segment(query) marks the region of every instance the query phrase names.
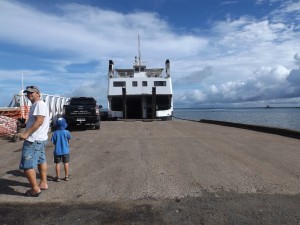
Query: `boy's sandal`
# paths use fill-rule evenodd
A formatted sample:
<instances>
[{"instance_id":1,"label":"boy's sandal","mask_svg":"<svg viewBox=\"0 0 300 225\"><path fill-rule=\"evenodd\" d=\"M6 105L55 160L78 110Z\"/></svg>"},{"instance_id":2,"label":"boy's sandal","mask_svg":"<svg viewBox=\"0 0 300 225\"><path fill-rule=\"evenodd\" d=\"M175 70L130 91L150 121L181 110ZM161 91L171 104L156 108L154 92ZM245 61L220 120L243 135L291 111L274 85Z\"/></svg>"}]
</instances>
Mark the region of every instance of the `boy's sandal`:
<instances>
[{"instance_id":1,"label":"boy's sandal","mask_svg":"<svg viewBox=\"0 0 300 225\"><path fill-rule=\"evenodd\" d=\"M71 175L68 176L64 178L65 181L69 181L71 179Z\"/></svg>"},{"instance_id":2,"label":"boy's sandal","mask_svg":"<svg viewBox=\"0 0 300 225\"><path fill-rule=\"evenodd\" d=\"M53 181L58 182L60 181L60 178L58 177L54 177Z\"/></svg>"}]
</instances>

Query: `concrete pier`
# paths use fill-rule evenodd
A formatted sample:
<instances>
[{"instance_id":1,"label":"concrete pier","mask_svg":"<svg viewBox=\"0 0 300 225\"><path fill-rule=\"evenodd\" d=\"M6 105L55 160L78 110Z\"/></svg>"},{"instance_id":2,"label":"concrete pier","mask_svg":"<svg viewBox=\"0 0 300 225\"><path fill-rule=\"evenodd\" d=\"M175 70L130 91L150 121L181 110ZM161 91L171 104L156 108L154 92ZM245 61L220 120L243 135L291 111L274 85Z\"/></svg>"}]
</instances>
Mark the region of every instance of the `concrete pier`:
<instances>
[{"instance_id":1,"label":"concrete pier","mask_svg":"<svg viewBox=\"0 0 300 225\"><path fill-rule=\"evenodd\" d=\"M76 221L72 224L270 224L300 224L300 140L277 135L236 128L204 123L177 120L175 121L155 121L151 122L135 121L103 121L100 130L72 131L70 170L73 178L69 181L53 182L52 178L55 174L53 159L53 145L49 142L47 146L47 159L49 166L49 189L45 191L37 198L27 198L22 195L29 188L28 183L22 172L18 170L22 142L14 143L0 139L1 150L0 173L0 213L12 216L10 220L0 219L1 224L17 221L16 212L25 214L26 221L47 221L43 224L53 224L50 220L58 215L60 210L65 213L62 222L66 224ZM34 212L37 208L42 209L43 218L32 214L28 207Z\"/></svg>"}]
</instances>

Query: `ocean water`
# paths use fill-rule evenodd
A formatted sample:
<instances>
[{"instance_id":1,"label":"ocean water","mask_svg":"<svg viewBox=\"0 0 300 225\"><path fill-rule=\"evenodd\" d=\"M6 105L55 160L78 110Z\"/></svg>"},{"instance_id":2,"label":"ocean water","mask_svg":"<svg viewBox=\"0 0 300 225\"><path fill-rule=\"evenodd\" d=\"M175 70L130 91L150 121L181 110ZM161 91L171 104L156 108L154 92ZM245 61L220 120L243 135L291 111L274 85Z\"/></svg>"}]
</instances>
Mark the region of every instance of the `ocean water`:
<instances>
[{"instance_id":1,"label":"ocean water","mask_svg":"<svg viewBox=\"0 0 300 225\"><path fill-rule=\"evenodd\" d=\"M205 119L222 121L240 123L246 124L267 126L274 127L283 128L293 130L300 131L300 108L234 108L212 109L198 109L192 108L186 109L178 108L174 110L173 114L176 120L178 118L184 119L197 120Z\"/></svg>"}]
</instances>

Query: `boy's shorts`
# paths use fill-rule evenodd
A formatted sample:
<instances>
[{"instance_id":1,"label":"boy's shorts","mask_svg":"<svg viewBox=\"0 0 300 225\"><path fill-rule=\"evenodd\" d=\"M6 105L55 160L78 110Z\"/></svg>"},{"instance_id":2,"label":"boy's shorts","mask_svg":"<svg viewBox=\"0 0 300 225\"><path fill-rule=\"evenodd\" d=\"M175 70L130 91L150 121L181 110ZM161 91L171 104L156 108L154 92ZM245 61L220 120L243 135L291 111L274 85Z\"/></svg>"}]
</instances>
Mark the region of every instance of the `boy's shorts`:
<instances>
[{"instance_id":1,"label":"boy's shorts","mask_svg":"<svg viewBox=\"0 0 300 225\"><path fill-rule=\"evenodd\" d=\"M62 162L64 163L68 163L69 161L70 155L68 154L64 154L66 155L54 155L54 163L57 163L55 164Z\"/></svg>"},{"instance_id":2,"label":"boy's shorts","mask_svg":"<svg viewBox=\"0 0 300 225\"><path fill-rule=\"evenodd\" d=\"M21 161L19 167L19 169L23 170L32 169L36 169L39 164L43 164L46 163L45 146L47 143L47 141L40 141L30 142L25 140L23 144Z\"/></svg>"}]
</instances>

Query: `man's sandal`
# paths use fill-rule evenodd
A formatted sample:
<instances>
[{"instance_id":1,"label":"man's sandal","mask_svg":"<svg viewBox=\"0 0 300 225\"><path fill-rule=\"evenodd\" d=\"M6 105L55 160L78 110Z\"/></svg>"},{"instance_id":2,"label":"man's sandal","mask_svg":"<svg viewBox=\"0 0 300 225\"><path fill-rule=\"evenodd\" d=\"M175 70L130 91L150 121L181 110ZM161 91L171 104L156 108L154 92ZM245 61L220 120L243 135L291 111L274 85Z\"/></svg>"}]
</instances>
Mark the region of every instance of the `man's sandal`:
<instances>
[{"instance_id":1,"label":"man's sandal","mask_svg":"<svg viewBox=\"0 0 300 225\"><path fill-rule=\"evenodd\" d=\"M41 191L37 193L33 194L32 195L32 190L30 189L31 190L27 190L24 194L24 196L29 197L39 197L39 196L41 193Z\"/></svg>"}]
</instances>

